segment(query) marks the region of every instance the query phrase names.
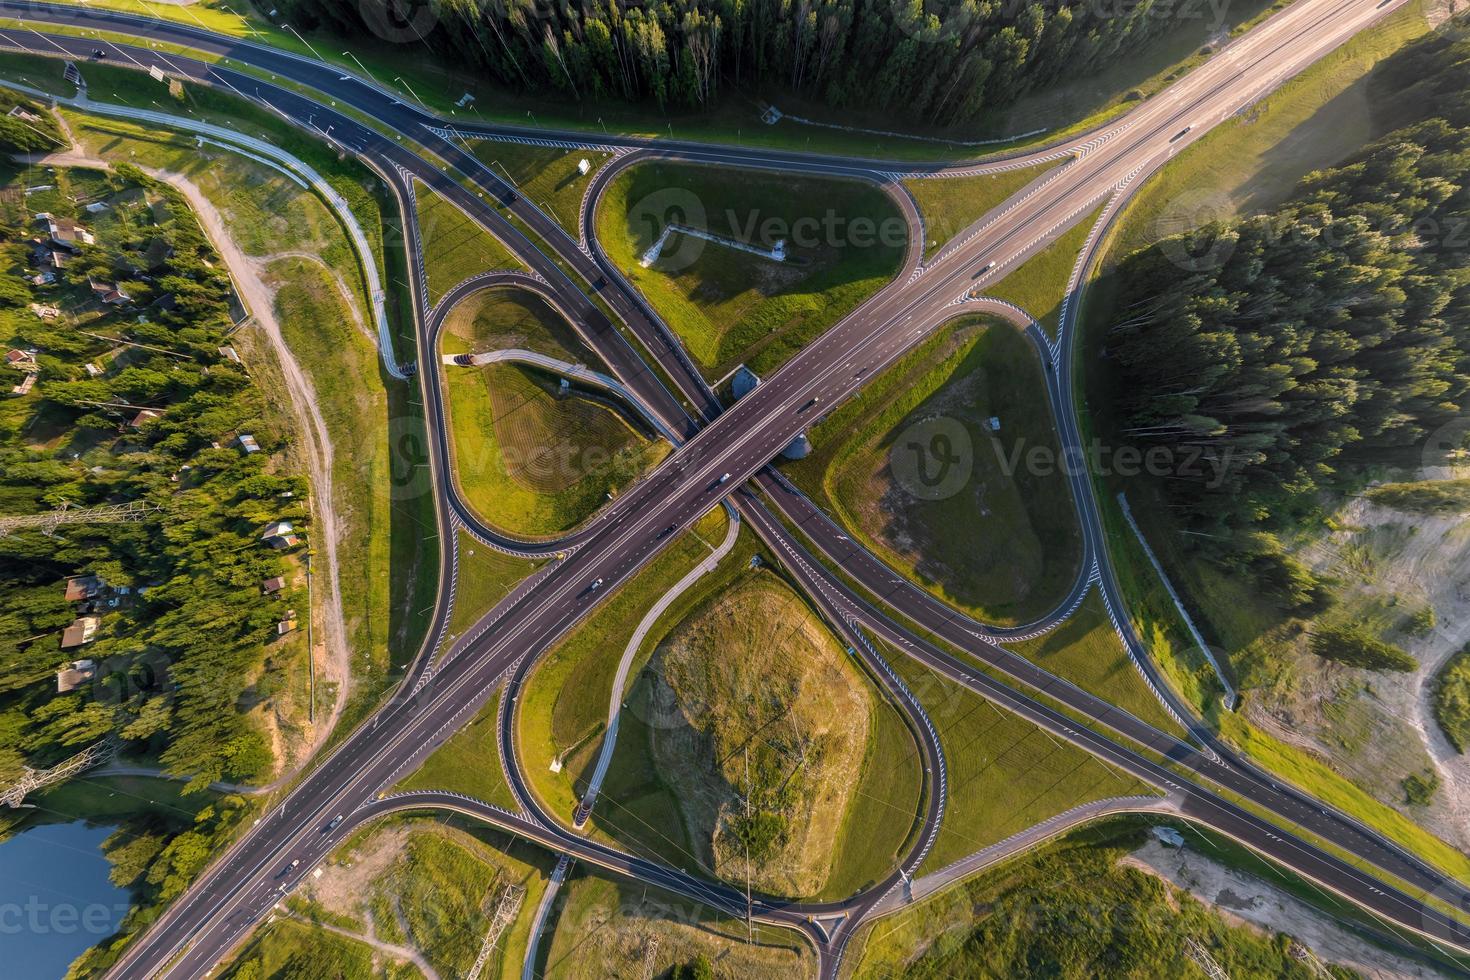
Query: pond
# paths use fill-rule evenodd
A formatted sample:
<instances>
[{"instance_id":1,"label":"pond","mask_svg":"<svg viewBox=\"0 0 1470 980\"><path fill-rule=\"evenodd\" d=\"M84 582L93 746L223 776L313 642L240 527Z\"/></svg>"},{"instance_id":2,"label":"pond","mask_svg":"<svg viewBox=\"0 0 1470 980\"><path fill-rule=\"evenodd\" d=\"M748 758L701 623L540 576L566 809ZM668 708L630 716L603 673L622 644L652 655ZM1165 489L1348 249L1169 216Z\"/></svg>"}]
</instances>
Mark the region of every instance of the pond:
<instances>
[{"instance_id":1,"label":"pond","mask_svg":"<svg viewBox=\"0 0 1470 980\"><path fill-rule=\"evenodd\" d=\"M6 976L42 979L63 977L70 963L84 950L111 935L129 907L128 891L114 886L108 878L110 867L100 848L114 828L77 822L40 825L27 829L0 844L0 946L5 952L2 971Z\"/></svg>"}]
</instances>

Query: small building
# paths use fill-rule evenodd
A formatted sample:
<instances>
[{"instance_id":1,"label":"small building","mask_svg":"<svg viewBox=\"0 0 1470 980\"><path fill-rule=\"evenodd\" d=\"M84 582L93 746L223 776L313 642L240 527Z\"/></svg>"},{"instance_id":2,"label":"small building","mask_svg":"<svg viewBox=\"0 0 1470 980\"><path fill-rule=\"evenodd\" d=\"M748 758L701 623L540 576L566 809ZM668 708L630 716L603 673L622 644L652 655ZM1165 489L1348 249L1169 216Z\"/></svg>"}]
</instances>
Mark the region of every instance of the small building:
<instances>
[{"instance_id":1,"label":"small building","mask_svg":"<svg viewBox=\"0 0 1470 980\"><path fill-rule=\"evenodd\" d=\"M577 168L580 175L585 176L590 172L591 166L590 161L585 158L581 158L578 163Z\"/></svg>"},{"instance_id":2,"label":"small building","mask_svg":"<svg viewBox=\"0 0 1470 980\"><path fill-rule=\"evenodd\" d=\"M55 274L47 269L32 275L22 277L25 282L34 287L39 287L54 284L56 280Z\"/></svg>"},{"instance_id":3,"label":"small building","mask_svg":"<svg viewBox=\"0 0 1470 980\"><path fill-rule=\"evenodd\" d=\"M70 666L57 671L57 693L67 693L92 680L95 675L96 669L94 661L89 658L70 662Z\"/></svg>"},{"instance_id":4,"label":"small building","mask_svg":"<svg viewBox=\"0 0 1470 980\"><path fill-rule=\"evenodd\" d=\"M43 320L52 320L57 318L61 315L61 311L58 307L49 305L37 304L32 303L29 308L37 317Z\"/></svg>"},{"instance_id":5,"label":"small building","mask_svg":"<svg viewBox=\"0 0 1470 980\"><path fill-rule=\"evenodd\" d=\"M95 201L85 205L84 210L91 214L97 214L110 208L110 204L105 201Z\"/></svg>"},{"instance_id":6,"label":"small building","mask_svg":"<svg viewBox=\"0 0 1470 980\"><path fill-rule=\"evenodd\" d=\"M48 241L56 248L65 250L74 254L79 253L83 245L91 245L95 243L95 238L92 233L72 219L54 216L48 213L42 213L36 217L45 227Z\"/></svg>"},{"instance_id":7,"label":"small building","mask_svg":"<svg viewBox=\"0 0 1470 980\"><path fill-rule=\"evenodd\" d=\"M240 434L237 438L237 442L246 454L253 454L261 451L260 447L252 434Z\"/></svg>"},{"instance_id":8,"label":"small building","mask_svg":"<svg viewBox=\"0 0 1470 980\"><path fill-rule=\"evenodd\" d=\"M83 365L84 369L88 376L93 378L101 376L104 373L102 368L94 362L88 362Z\"/></svg>"},{"instance_id":9,"label":"small building","mask_svg":"<svg viewBox=\"0 0 1470 980\"><path fill-rule=\"evenodd\" d=\"M71 649L82 646L93 641L97 629L100 624L100 618L95 616L84 616L79 618L63 630L60 645L62 649Z\"/></svg>"},{"instance_id":10,"label":"small building","mask_svg":"<svg viewBox=\"0 0 1470 980\"><path fill-rule=\"evenodd\" d=\"M41 269L57 271L65 268L70 261L70 257L68 253L45 244L36 247L32 253L32 259Z\"/></svg>"},{"instance_id":11,"label":"small building","mask_svg":"<svg viewBox=\"0 0 1470 980\"><path fill-rule=\"evenodd\" d=\"M146 423L153 421L163 416L163 412L156 409L146 408L139 411L128 424L132 429L139 429Z\"/></svg>"},{"instance_id":12,"label":"small building","mask_svg":"<svg viewBox=\"0 0 1470 980\"><path fill-rule=\"evenodd\" d=\"M38 374L32 373L27 375L18 385L13 386L10 390L10 394L17 397L26 395L33 389L38 378Z\"/></svg>"},{"instance_id":13,"label":"small building","mask_svg":"<svg viewBox=\"0 0 1470 980\"><path fill-rule=\"evenodd\" d=\"M87 601L97 598L105 587L105 581L95 574L72 576L67 578L64 593L64 600L72 603Z\"/></svg>"},{"instance_id":14,"label":"small building","mask_svg":"<svg viewBox=\"0 0 1470 980\"><path fill-rule=\"evenodd\" d=\"M267 526L260 535L260 539L274 548L279 549L293 547L300 543L291 524L285 521L279 521Z\"/></svg>"},{"instance_id":15,"label":"small building","mask_svg":"<svg viewBox=\"0 0 1470 980\"><path fill-rule=\"evenodd\" d=\"M103 303L109 305L121 305L129 302L130 298L122 288L115 284L97 280L89 277L88 283L93 295Z\"/></svg>"},{"instance_id":16,"label":"small building","mask_svg":"<svg viewBox=\"0 0 1470 980\"><path fill-rule=\"evenodd\" d=\"M294 631L297 629L296 610L290 609L285 613L285 618L278 622L277 627L277 635L282 636Z\"/></svg>"},{"instance_id":17,"label":"small building","mask_svg":"<svg viewBox=\"0 0 1470 980\"><path fill-rule=\"evenodd\" d=\"M24 122L33 124L41 122L41 117L38 115L29 111L22 106L18 104L11 108L7 115L8 117L20 119Z\"/></svg>"},{"instance_id":18,"label":"small building","mask_svg":"<svg viewBox=\"0 0 1470 980\"><path fill-rule=\"evenodd\" d=\"M32 350L10 349L5 356L5 363L9 366L21 370L29 371L36 368L36 352Z\"/></svg>"},{"instance_id":19,"label":"small building","mask_svg":"<svg viewBox=\"0 0 1470 980\"><path fill-rule=\"evenodd\" d=\"M274 594L280 592L285 586L286 582L283 576L275 576L264 580L262 584L262 590L264 594Z\"/></svg>"},{"instance_id":20,"label":"small building","mask_svg":"<svg viewBox=\"0 0 1470 980\"><path fill-rule=\"evenodd\" d=\"M217 349L219 353L228 360L236 364L241 364L242 362L238 352L231 346L222 346Z\"/></svg>"}]
</instances>

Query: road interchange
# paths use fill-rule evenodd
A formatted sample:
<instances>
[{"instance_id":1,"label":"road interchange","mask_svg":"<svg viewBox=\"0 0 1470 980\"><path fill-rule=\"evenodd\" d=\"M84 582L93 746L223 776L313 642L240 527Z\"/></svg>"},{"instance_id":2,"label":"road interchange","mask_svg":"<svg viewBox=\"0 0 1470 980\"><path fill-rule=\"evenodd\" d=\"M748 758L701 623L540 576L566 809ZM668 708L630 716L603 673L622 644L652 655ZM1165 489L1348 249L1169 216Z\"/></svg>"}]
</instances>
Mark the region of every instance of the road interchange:
<instances>
[{"instance_id":1,"label":"road interchange","mask_svg":"<svg viewBox=\"0 0 1470 980\"><path fill-rule=\"evenodd\" d=\"M975 281L970 272L979 261L998 255L996 273L1032 254L1103 201L1134 185L1170 153L1163 139L1187 117L1196 135L1394 5L1301 1L1268 23L1282 33L1252 32L1190 76L1205 93L1190 100L1191 88L1153 98L1110 130L1093 147L1042 180L1051 192L1035 196L1028 190L960 236L914 279L894 282L816 341L746 398L717 417L708 391L665 328L610 267L570 244L558 227L530 203L517 200L510 210L587 283L606 276L617 285L602 296L704 417L697 423L558 264L462 183L376 132L339 113L330 125L336 139L377 164L403 194L410 173L484 223L541 276L623 383L688 438L672 459L568 540L551 545L568 554L485 617L497 626L436 660L422 656L410 689L322 763L275 812L200 879L195 888L119 965L130 975L159 972L186 940L193 942L167 975L199 975L276 899L275 870L298 854L317 860L341 834L321 835L316 822L351 804L361 808L471 715L501 678L522 677L536 655L583 617L596 597L580 594L586 583L600 576L613 588L647 563L661 544L653 533L668 523L685 526L751 476L774 504L783 495L764 467L804 425L796 410L812 396L834 405L958 311ZM896 625L809 557L755 496L741 491L738 506L846 638L862 648L860 625L945 674L1149 781L1187 794L1185 812L1399 922L1465 948L1464 930L1433 909L1376 885L1350 865L1290 837L1210 792L1185 785L1177 773L1084 728ZM1313 809L1247 767L1230 764L1206 741L1203 753L1084 697L1031 667L1028 683L1140 744L1305 825L1354 838L1350 850L1417 886L1463 901L1441 874L1338 814ZM893 164L627 140L626 165L652 157L891 179ZM1006 636L946 611L936 620L929 594L909 589L869 588L891 608L1019 680L1030 665L991 642ZM493 196L508 189L451 138L436 144L420 110L397 102L375 119L408 133ZM1101 541L1090 482L1080 476L1074 490L1087 540L1077 593L1097 577L1111 604L1122 605ZM250 75L130 47L129 59L246 93L261 83ZM1076 426L1071 403L1071 359L1038 343L1060 424ZM334 118L320 103L267 85L269 104L287 116ZM832 910L786 903L761 905L760 916L808 930L801 917ZM466 521L442 456L432 469L441 510ZM720 904L715 885L676 877L662 882ZM1230 67L1255 71L1258 60L1271 66L1259 82L1234 90ZM49 42L81 60L92 42L55 34ZM851 549L839 557L807 520L797 522L829 557L853 563ZM434 350L420 296L420 355L428 366ZM459 127L464 138L491 135L493 128ZM793 500L782 511L801 517L801 503ZM727 470L739 477L725 487L716 481ZM424 393L439 387L424 370ZM598 179L603 187L619 168L608 168ZM579 839L562 831L564 852ZM828 969L841 946L824 951ZM442 434L442 407L430 414ZM421 260L417 241L409 241L409 255ZM284 55L291 67L312 63Z\"/></svg>"}]
</instances>

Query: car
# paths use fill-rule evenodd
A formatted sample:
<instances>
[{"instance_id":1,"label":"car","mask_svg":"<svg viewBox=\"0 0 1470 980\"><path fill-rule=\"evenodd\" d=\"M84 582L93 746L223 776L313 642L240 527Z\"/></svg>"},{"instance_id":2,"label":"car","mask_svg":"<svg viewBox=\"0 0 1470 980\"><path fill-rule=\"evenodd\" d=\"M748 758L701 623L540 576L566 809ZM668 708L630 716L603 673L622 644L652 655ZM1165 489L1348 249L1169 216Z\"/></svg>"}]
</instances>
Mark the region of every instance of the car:
<instances>
[{"instance_id":1,"label":"car","mask_svg":"<svg viewBox=\"0 0 1470 980\"><path fill-rule=\"evenodd\" d=\"M668 536L674 532L676 528L676 524L670 524L661 531L659 532L658 537L660 540Z\"/></svg>"},{"instance_id":2,"label":"car","mask_svg":"<svg viewBox=\"0 0 1470 980\"><path fill-rule=\"evenodd\" d=\"M96 48L92 54L93 58L98 59L104 59L108 57L107 53L104 49Z\"/></svg>"},{"instance_id":3,"label":"car","mask_svg":"<svg viewBox=\"0 0 1470 980\"><path fill-rule=\"evenodd\" d=\"M589 586L589 591L595 591L601 588L605 579L599 577L591 582Z\"/></svg>"},{"instance_id":4,"label":"car","mask_svg":"<svg viewBox=\"0 0 1470 980\"><path fill-rule=\"evenodd\" d=\"M814 396L799 409L799 413L804 413L819 403L819 397Z\"/></svg>"},{"instance_id":5,"label":"car","mask_svg":"<svg viewBox=\"0 0 1470 980\"><path fill-rule=\"evenodd\" d=\"M1170 138L1170 143L1176 142L1192 131L1193 126L1189 125L1184 128Z\"/></svg>"},{"instance_id":6,"label":"car","mask_svg":"<svg viewBox=\"0 0 1470 980\"><path fill-rule=\"evenodd\" d=\"M323 828L323 833L327 833L337 828L344 821L344 815L339 813Z\"/></svg>"},{"instance_id":7,"label":"car","mask_svg":"<svg viewBox=\"0 0 1470 980\"><path fill-rule=\"evenodd\" d=\"M730 473L726 472L718 479L717 484L722 485L728 482L730 478Z\"/></svg>"},{"instance_id":8,"label":"car","mask_svg":"<svg viewBox=\"0 0 1470 980\"><path fill-rule=\"evenodd\" d=\"M592 284L593 289L596 291L600 291L607 286L608 282L606 276L599 276Z\"/></svg>"},{"instance_id":9,"label":"car","mask_svg":"<svg viewBox=\"0 0 1470 980\"><path fill-rule=\"evenodd\" d=\"M997 266L995 261L988 262L978 270L973 278L978 278L992 270Z\"/></svg>"}]
</instances>

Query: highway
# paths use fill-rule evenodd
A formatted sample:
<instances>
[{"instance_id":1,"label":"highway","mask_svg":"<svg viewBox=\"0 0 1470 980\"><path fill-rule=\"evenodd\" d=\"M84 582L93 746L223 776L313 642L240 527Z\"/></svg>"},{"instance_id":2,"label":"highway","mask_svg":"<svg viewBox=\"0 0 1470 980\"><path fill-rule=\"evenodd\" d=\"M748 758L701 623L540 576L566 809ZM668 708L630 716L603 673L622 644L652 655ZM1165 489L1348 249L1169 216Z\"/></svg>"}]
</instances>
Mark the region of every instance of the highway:
<instances>
[{"instance_id":1,"label":"highway","mask_svg":"<svg viewBox=\"0 0 1470 980\"><path fill-rule=\"evenodd\" d=\"M912 239L903 274L722 413L675 339L594 246L585 253L540 211L517 196L509 208L562 263L508 222L496 205L510 190L462 148L460 137L496 135L496 128L461 126L455 135L421 109L319 63L176 25L106 12L0 2L0 14L54 23L82 23L213 51L281 75L321 93L315 100L227 67L105 41L113 61L148 66L259 98L291 121L306 122L375 166L407 200L415 177L488 227L545 282L542 292L577 325L617 378L685 440L669 460L564 541L522 542L483 526L455 491L433 343L447 305L426 309L416 224L407 222L422 366L419 380L431 421L431 470L441 515L510 551L564 554L507 599L438 660L423 655L406 691L340 745L129 948L114 975L198 976L208 971L388 788L477 711L503 681L515 686L542 652L662 549L666 525L686 526L751 478L831 557L888 605L943 640L1116 733L1121 741L1100 734L918 636L854 593L807 553L753 493L740 490L734 502L909 719L931 774L921 834L901 870L913 871L942 819L943 793L935 790L943 756L923 733L922 709L886 678L881 656L867 645L864 631L1112 764L1180 798L1185 815L1231 836L1395 923L1470 951L1465 927L1224 797L1216 785L1283 816L1411 884L1463 902L1464 889L1349 819L1282 789L1203 739L1199 749L1167 736L1047 674L995 643L1008 635L960 617L917 589L889 589L892 572L838 547L764 468L810 421L800 413L811 397L835 406L944 322L968 308L964 298L1130 187L1184 145L1395 6L1338 0L1300 0L1086 143L1067 162L963 233L933 261L919 265ZM906 165L674 142L607 141L630 150L598 175L596 195L621 168L651 157L862 177L888 185ZM899 868L884 883L846 902L819 907L761 899L756 916L802 930L819 950L825 974L835 970L851 927L896 884ZM582 856L587 842L557 827L518 786L535 826L553 848L729 909L721 887L627 856ZM1082 567L1070 603L1097 577L1111 604L1121 606L1087 479L1074 486L1084 540ZM1039 344L1065 444L1076 441L1070 358L1062 358ZM97 43L83 38L4 31L0 45L86 60ZM671 393L582 289L593 286L681 391ZM340 100L429 150L459 172L455 175L323 102ZM1071 150L1052 148L986 166L1002 167ZM520 784L513 744L506 743L508 769ZM975 279L974 269L993 260L997 268ZM338 813L354 817L324 831Z\"/></svg>"}]
</instances>

